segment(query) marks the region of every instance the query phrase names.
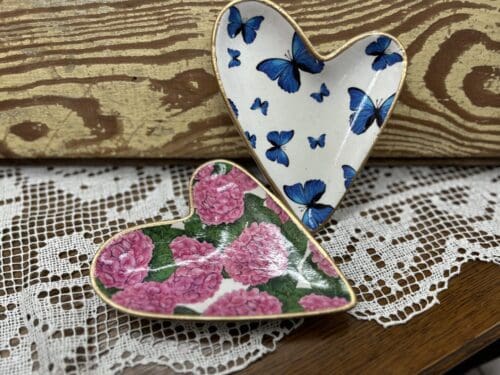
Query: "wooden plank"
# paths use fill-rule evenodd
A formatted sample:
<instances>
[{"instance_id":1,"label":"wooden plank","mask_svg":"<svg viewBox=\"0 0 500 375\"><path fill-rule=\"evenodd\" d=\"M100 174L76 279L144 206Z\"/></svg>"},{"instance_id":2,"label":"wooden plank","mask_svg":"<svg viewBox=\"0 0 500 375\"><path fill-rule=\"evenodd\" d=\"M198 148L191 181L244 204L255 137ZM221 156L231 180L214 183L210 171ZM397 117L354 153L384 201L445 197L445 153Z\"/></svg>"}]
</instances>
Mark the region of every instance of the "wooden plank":
<instances>
[{"instance_id":1,"label":"wooden plank","mask_svg":"<svg viewBox=\"0 0 500 375\"><path fill-rule=\"evenodd\" d=\"M498 277L498 266L479 262L464 264L462 272L450 281L449 288L439 294L440 304L415 317L405 324L385 329L376 323L357 320L347 314L340 314L306 319L302 326L279 343L277 350L267 355L241 372L248 375L273 374L412 374L423 373L434 374L443 373L483 348L500 338L498 293L500 293L500 283ZM174 373L164 366L149 365L131 367L123 373L127 375L147 374L152 375Z\"/></svg>"},{"instance_id":2,"label":"wooden plank","mask_svg":"<svg viewBox=\"0 0 500 375\"><path fill-rule=\"evenodd\" d=\"M210 44L213 22L226 1L193 0L189 2L145 0L81 0L77 2L58 0L0 0L0 156L5 157L166 157L170 158L247 157L247 151L232 125L219 93L211 65ZM386 31L398 37L406 48L410 62L405 86L394 114L375 147L374 157L500 157L500 67L499 0L398 0L294 1L278 1L299 23L319 51L325 53L340 46L359 33L375 30Z\"/></svg>"}]
</instances>

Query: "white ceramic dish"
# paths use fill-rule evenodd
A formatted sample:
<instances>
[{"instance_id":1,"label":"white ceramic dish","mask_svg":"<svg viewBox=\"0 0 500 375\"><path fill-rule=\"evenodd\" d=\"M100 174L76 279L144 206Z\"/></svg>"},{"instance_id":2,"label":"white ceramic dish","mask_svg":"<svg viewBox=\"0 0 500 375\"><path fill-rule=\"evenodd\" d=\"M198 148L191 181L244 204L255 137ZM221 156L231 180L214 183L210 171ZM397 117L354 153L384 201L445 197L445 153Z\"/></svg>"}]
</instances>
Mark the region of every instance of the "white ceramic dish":
<instances>
[{"instance_id":1,"label":"white ceramic dish","mask_svg":"<svg viewBox=\"0 0 500 375\"><path fill-rule=\"evenodd\" d=\"M285 12L270 1L235 1L224 8L216 22L213 37L213 62L221 89L234 120L241 133L246 139L253 156L274 187L295 214L312 231L319 229L329 218L367 157L377 137L392 111L404 79L406 68L406 55L400 43L392 36L377 32L362 35L350 41L340 49L330 55L322 56L315 52L299 28Z\"/></svg>"}]
</instances>

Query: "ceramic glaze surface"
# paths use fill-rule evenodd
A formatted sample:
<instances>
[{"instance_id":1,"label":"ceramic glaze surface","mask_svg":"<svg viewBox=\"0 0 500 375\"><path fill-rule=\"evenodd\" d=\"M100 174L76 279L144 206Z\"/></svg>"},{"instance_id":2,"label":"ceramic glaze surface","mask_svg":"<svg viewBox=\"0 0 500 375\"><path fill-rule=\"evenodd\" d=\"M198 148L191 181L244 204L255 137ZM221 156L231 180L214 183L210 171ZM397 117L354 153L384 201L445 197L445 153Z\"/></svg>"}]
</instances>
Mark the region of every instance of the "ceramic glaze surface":
<instances>
[{"instance_id":1,"label":"ceramic glaze surface","mask_svg":"<svg viewBox=\"0 0 500 375\"><path fill-rule=\"evenodd\" d=\"M189 216L181 220L143 225L118 234L109 240L101 247L93 261L91 271L92 284L100 296L108 303L125 312L148 317L203 320L262 319L322 314L348 309L356 303L353 292L332 261L296 218L289 216L287 209L256 180L240 167L227 161L213 161L205 164L196 171L191 181L190 192L192 208Z\"/></svg>"},{"instance_id":2,"label":"ceramic glaze surface","mask_svg":"<svg viewBox=\"0 0 500 375\"><path fill-rule=\"evenodd\" d=\"M271 3L255 1L240 1L230 5L221 13L215 26L213 53L215 67L222 90L235 121L246 139L255 159L292 210L310 230L316 230L328 220L366 158L396 101L406 68L405 53L398 41L388 35L379 33L361 36L347 44L344 49L329 57L321 57L310 50L299 29Z\"/></svg>"}]
</instances>

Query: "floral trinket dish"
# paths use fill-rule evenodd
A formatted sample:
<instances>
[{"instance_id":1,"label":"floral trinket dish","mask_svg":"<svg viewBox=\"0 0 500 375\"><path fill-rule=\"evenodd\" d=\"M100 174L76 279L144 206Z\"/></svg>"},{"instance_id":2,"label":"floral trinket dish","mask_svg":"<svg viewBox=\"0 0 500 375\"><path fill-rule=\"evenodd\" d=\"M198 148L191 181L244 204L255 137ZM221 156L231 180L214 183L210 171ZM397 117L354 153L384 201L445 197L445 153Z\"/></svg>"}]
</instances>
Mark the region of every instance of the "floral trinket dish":
<instances>
[{"instance_id":1,"label":"floral trinket dish","mask_svg":"<svg viewBox=\"0 0 500 375\"><path fill-rule=\"evenodd\" d=\"M406 69L406 57L403 47L395 38L385 33L375 32L358 36L333 53L323 56L316 52L299 27L281 8L267 0L239 0L231 3L224 8L216 21L212 41L213 64L221 90L236 126L245 139L250 151L276 192L309 230L315 231L325 224L360 170L381 130L390 116L404 80Z\"/></svg>"},{"instance_id":2,"label":"floral trinket dish","mask_svg":"<svg viewBox=\"0 0 500 375\"><path fill-rule=\"evenodd\" d=\"M304 227L273 194L240 166L225 160L216 160L204 164L195 171L190 183L190 214L182 219L139 225L117 234L103 244L92 261L91 279L94 289L105 302L126 313L151 318L202 320L245 320L296 317L336 312L351 308L355 303L355 297L350 287L331 259Z\"/></svg>"}]
</instances>

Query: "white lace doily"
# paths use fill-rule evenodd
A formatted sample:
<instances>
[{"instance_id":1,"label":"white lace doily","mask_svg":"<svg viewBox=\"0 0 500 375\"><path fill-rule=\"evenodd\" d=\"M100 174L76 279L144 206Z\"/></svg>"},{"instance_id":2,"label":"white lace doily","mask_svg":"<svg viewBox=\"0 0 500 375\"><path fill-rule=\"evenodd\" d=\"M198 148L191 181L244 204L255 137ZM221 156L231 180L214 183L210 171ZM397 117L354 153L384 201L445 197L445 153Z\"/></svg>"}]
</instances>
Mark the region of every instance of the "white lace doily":
<instances>
[{"instance_id":1,"label":"white lace doily","mask_svg":"<svg viewBox=\"0 0 500 375\"><path fill-rule=\"evenodd\" d=\"M89 281L89 263L101 242L123 228L148 221L180 217L187 213L187 183L193 168L185 166L107 167L14 167L0 166L0 374L27 373L35 370L41 373L114 373L136 364L156 363L166 365L179 372L210 373L228 373L242 368L276 347L276 343L300 324L302 320L243 323L185 323L173 321L154 321L130 317L104 305L92 291ZM332 255L355 289L360 303L350 313L358 318L375 320L385 326L402 323L434 305L450 278L459 273L462 263L473 260L500 262L500 206L499 202L500 168L406 168L366 168L355 183L334 216L335 221L317 235L324 246Z\"/></svg>"}]
</instances>

